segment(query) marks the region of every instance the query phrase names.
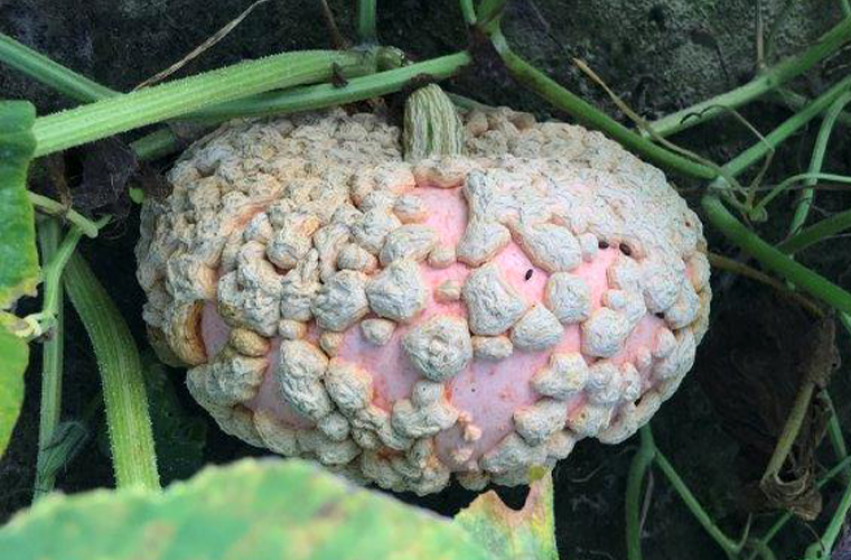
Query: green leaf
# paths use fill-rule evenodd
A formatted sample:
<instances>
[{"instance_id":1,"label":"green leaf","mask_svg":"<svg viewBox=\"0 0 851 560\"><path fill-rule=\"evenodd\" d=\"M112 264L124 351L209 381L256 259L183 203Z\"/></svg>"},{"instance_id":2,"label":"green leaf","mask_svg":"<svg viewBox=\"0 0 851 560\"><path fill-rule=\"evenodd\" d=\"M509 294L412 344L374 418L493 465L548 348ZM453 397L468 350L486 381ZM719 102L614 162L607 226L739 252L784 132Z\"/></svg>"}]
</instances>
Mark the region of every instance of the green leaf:
<instances>
[{"instance_id":1,"label":"green leaf","mask_svg":"<svg viewBox=\"0 0 851 560\"><path fill-rule=\"evenodd\" d=\"M28 364L29 348L25 340L10 333L0 323L0 457L5 452L21 409L24 395L24 373Z\"/></svg>"},{"instance_id":2,"label":"green leaf","mask_svg":"<svg viewBox=\"0 0 851 560\"><path fill-rule=\"evenodd\" d=\"M513 510L504 504L493 490L481 495L467 508L459 513L455 518L455 522L473 535L474 539L488 550L494 560L522 559L527 560L559 560L555 539L555 524L553 510L553 487L551 474L548 473L531 485L530 491L524 506L520 511Z\"/></svg>"},{"instance_id":3,"label":"green leaf","mask_svg":"<svg viewBox=\"0 0 851 560\"><path fill-rule=\"evenodd\" d=\"M116 491L100 490L74 496L50 495L0 529L0 549L5 557L21 560L81 560L102 559L189 560L245 559L258 560L379 560L383 559L474 560L490 558L463 529L431 513L405 505L391 497L355 487L314 464L299 460L245 460L230 466L207 468L187 483L177 483L160 493L133 488Z\"/></svg>"},{"instance_id":4,"label":"green leaf","mask_svg":"<svg viewBox=\"0 0 851 560\"><path fill-rule=\"evenodd\" d=\"M35 119L35 108L27 101L0 101L0 264L0 309L9 309L22 295L35 295L38 282L38 261L35 236L34 210L27 196L26 185L27 170L35 148L35 139L31 129Z\"/></svg>"}]
</instances>

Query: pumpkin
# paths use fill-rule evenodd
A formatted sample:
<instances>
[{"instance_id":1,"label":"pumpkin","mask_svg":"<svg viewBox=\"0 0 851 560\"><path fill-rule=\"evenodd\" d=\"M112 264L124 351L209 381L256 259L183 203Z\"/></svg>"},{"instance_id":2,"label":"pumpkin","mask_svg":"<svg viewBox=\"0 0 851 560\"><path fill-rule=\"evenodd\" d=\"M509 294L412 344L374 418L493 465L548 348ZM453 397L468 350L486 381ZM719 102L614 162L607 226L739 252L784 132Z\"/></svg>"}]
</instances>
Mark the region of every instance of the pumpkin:
<instances>
[{"instance_id":1,"label":"pumpkin","mask_svg":"<svg viewBox=\"0 0 851 560\"><path fill-rule=\"evenodd\" d=\"M228 434L286 456L308 456L362 483L423 494L441 491L454 475L466 488L527 483L532 467L552 468L584 437L615 444L631 436L672 395L693 363L696 348L707 327L710 301L709 270L701 223L660 172L596 132L561 122L537 122L531 115L507 109L457 110L434 84L416 91L407 102L403 132L381 115L337 110L276 118L232 121L190 147L168 174L174 191L165 199L144 202L137 276L148 297L143 311L152 343L167 362L188 365L188 390Z\"/></svg>"}]
</instances>

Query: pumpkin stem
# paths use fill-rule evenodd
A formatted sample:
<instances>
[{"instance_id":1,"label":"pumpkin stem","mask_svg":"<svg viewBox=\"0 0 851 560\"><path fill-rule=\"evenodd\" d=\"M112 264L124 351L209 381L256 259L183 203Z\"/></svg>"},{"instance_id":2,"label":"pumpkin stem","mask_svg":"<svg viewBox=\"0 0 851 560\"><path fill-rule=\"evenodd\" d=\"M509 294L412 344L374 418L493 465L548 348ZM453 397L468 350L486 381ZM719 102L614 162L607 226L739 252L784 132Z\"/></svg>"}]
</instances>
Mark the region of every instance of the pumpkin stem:
<instances>
[{"instance_id":1,"label":"pumpkin stem","mask_svg":"<svg viewBox=\"0 0 851 560\"><path fill-rule=\"evenodd\" d=\"M452 102L443 90L436 84L430 84L417 90L410 95L405 105L403 143L406 161L417 161L431 157L458 155L464 153L464 128Z\"/></svg>"}]
</instances>

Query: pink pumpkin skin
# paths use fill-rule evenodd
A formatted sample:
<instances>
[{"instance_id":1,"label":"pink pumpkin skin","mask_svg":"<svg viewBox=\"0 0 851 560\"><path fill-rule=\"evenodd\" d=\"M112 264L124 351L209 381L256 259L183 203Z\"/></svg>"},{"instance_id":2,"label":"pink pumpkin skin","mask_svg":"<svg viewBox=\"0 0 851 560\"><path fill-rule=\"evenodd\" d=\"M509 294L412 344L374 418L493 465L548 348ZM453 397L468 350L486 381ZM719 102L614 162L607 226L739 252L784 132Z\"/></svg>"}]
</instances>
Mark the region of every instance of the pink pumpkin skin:
<instances>
[{"instance_id":1,"label":"pink pumpkin skin","mask_svg":"<svg viewBox=\"0 0 851 560\"><path fill-rule=\"evenodd\" d=\"M591 434L611 444L623 439L648 420L661 401L670 396L692 363L694 346L702 335L710 297L702 250L685 249L681 270L702 301L686 328L672 328L662 313L645 312L614 353L603 358L583 353L581 322L566 323L557 342L542 350L525 350L515 347L509 357L495 360L474 356L465 367L443 382L444 402L457 412L458 420L432 437L414 438L405 450L379 444L379 449L348 450L345 463L335 461L332 466L353 477L398 490L413 490L419 493L435 492L446 484L450 472L458 473L462 483L479 488L489 480L509 484L522 483L535 463L550 466L569 452L574 442ZM379 345L365 338L361 322L378 316L372 311L341 332L342 337L328 357L357 367L371 377L371 403L393 420L396 404L411 397L415 383L425 379L402 346L405 336L434 317L468 318L468 309L463 296L456 301L438 301L434 295L445 282L454 281L461 287L475 268L458 260L446 267L432 267L424 257L419 263L419 276L428 293L425 305L412 319L397 323L388 341ZM583 389L559 400L547 410L561 407L565 420L544 442L533 434L518 438L516 418L540 403L554 399L535 390L533 378L549 365L554 355L580 355L588 367L603 361L617 368L633 367L639 378L639 398L616 396L614 404L596 405L600 397ZM266 366L250 397L235 405L241 413L232 415L215 405L208 406L226 430L252 443L276 448L263 434L244 424L247 417L273 419L275 428L289 437L298 453L329 458L303 435L318 431L316 420L305 416L283 399L280 381L280 335L271 335L265 356ZM454 188L436 187L415 171L416 182L389 190L419 198L426 216L418 222L435 232L440 246L457 248L469 221L469 203L458 184ZM535 304L546 306L544 291L551 273L533 263L515 236L490 260L529 310ZM607 245L601 236L600 247L569 271L588 286L591 314L605 306L604 293L618 288L612 284L610 268L624 256L617 238ZM203 304L199 332L209 363L229 345L234 318L222 319L214 296ZM587 412L592 409L606 412L602 424L584 434ZM409 456L421 439L433 447L425 463ZM303 339L318 347L322 330L309 320ZM593 195L595 187L572 181L564 187ZM644 259L654 251L652 245L638 237ZM321 436L328 445L352 447L351 440L332 442ZM220 264L217 275L219 280L230 271ZM410 472L413 467L429 472L420 477ZM690 212L682 219L699 224ZM516 459L517 454L527 453L529 460ZM246 225L244 211L237 227ZM252 215L263 208L253 207Z\"/></svg>"}]
</instances>

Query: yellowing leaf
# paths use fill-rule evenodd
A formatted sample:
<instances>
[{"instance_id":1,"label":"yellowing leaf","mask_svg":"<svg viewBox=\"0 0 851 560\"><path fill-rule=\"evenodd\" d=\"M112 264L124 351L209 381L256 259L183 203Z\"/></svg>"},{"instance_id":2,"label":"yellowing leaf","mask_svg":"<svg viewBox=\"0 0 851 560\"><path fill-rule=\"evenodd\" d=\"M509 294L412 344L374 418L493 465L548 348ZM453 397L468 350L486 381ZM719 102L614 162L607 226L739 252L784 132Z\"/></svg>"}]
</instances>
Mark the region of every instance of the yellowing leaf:
<instances>
[{"instance_id":1,"label":"yellowing leaf","mask_svg":"<svg viewBox=\"0 0 851 560\"><path fill-rule=\"evenodd\" d=\"M459 513L455 518L455 522L469 532L479 544L488 550L494 560L559 560L555 539L555 524L553 510L553 487L551 473L533 475L537 480L532 484L524 507L519 511L511 509L503 503L494 491L490 491L480 496L467 508Z\"/></svg>"}]
</instances>

